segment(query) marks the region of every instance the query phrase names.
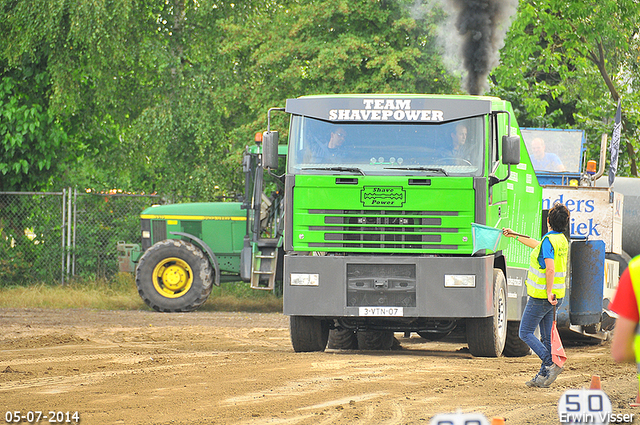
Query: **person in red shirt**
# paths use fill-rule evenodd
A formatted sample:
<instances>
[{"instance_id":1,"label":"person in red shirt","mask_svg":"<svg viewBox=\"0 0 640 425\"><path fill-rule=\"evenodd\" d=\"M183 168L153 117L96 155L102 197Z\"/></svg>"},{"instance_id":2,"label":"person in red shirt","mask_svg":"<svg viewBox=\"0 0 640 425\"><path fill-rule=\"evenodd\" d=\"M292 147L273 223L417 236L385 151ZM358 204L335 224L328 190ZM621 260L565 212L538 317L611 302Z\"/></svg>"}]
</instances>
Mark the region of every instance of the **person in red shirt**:
<instances>
[{"instance_id":1,"label":"person in red shirt","mask_svg":"<svg viewBox=\"0 0 640 425\"><path fill-rule=\"evenodd\" d=\"M636 358L634 346L636 334L636 329L640 320L640 311L638 307L638 303L632 282L630 268L627 268L620 278L615 296L608 308L618 314L616 321L611 348L611 353L614 360L618 362L635 362ZM634 407L640 407L640 386L635 402L630 405Z\"/></svg>"}]
</instances>

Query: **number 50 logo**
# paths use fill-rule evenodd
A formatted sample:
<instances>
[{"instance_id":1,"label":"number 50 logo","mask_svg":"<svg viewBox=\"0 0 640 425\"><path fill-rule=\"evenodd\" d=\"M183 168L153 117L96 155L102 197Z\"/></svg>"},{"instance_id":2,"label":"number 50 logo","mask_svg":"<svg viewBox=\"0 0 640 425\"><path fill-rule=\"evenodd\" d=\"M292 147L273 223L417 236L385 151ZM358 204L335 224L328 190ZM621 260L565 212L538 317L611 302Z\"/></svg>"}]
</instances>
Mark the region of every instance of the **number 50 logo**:
<instances>
[{"instance_id":1,"label":"number 50 logo","mask_svg":"<svg viewBox=\"0 0 640 425\"><path fill-rule=\"evenodd\" d=\"M561 397L558 404L558 413L561 424L571 424L576 423L592 425L602 425L609 424L612 412L612 407L609 397L601 390L591 390L584 389L580 390L567 390Z\"/></svg>"}]
</instances>

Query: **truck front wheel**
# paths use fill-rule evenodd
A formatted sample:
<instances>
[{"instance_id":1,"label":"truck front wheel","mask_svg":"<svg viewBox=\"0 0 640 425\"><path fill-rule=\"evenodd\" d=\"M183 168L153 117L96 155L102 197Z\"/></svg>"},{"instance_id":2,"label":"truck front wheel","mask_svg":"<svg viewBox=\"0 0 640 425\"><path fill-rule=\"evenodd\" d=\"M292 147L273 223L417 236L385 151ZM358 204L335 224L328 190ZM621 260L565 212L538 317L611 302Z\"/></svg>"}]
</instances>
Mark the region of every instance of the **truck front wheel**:
<instances>
[{"instance_id":1,"label":"truck front wheel","mask_svg":"<svg viewBox=\"0 0 640 425\"><path fill-rule=\"evenodd\" d=\"M329 325L327 321L321 320L313 317L305 316L290 316L290 335L293 348L295 352L305 352L324 351L328 342L329 332Z\"/></svg>"},{"instance_id":2,"label":"truck front wheel","mask_svg":"<svg viewBox=\"0 0 640 425\"><path fill-rule=\"evenodd\" d=\"M507 328L506 309L507 295L506 280L501 269L493 269L493 278L494 310L492 316L484 318L467 319L467 328L466 330L469 349L472 355L480 357L499 357L502 353L506 344Z\"/></svg>"},{"instance_id":3,"label":"truck front wheel","mask_svg":"<svg viewBox=\"0 0 640 425\"><path fill-rule=\"evenodd\" d=\"M186 241L174 239L166 239L151 246L140 259L136 271L136 283L139 294L146 304L155 310L162 312L185 312L194 310L203 304L211 292L213 281L213 270L209 261L198 247Z\"/></svg>"}]
</instances>

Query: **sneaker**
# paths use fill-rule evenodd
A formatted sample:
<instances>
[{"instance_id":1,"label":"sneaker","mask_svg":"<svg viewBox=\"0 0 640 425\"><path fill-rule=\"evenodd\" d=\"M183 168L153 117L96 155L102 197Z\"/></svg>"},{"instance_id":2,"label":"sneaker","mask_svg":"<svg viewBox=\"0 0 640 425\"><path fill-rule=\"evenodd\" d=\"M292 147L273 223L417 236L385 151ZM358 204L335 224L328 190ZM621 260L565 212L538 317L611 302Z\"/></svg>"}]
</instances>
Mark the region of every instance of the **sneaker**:
<instances>
[{"instance_id":1,"label":"sneaker","mask_svg":"<svg viewBox=\"0 0 640 425\"><path fill-rule=\"evenodd\" d=\"M546 388L545 383L545 382L548 378L547 377L540 374L540 372L535 375L535 377L525 383L528 387L533 387Z\"/></svg>"},{"instance_id":2,"label":"sneaker","mask_svg":"<svg viewBox=\"0 0 640 425\"><path fill-rule=\"evenodd\" d=\"M561 372L563 371L563 368L558 366L554 363L553 365L548 368L548 372L545 382L544 380L545 387L547 387L553 383Z\"/></svg>"}]
</instances>

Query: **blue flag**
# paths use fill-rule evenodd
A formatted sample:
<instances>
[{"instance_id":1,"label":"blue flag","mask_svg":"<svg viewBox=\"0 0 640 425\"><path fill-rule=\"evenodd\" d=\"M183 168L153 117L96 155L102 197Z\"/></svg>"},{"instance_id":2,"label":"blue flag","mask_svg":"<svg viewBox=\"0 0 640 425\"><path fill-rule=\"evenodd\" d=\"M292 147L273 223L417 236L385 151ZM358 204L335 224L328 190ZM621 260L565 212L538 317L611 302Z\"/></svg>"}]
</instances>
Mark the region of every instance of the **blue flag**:
<instances>
[{"instance_id":1,"label":"blue flag","mask_svg":"<svg viewBox=\"0 0 640 425\"><path fill-rule=\"evenodd\" d=\"M608 176L608 181L610 188L614 181L617 170L618 164L618 157L620 141L621 131L621 100L619 99L616 113L615 117L615 121L611 144L610 151L610 166Z\"/></svg>"}]
</instances>

